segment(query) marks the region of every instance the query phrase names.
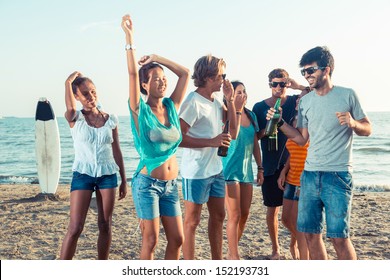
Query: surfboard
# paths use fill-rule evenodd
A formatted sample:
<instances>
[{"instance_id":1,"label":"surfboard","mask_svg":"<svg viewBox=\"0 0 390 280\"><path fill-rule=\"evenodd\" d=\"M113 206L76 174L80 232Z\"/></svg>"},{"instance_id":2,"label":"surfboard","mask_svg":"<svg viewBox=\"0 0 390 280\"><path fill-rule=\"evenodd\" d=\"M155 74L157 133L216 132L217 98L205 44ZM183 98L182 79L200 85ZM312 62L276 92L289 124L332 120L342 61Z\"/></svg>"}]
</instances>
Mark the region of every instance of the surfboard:
<instances>
[{"instance_id":1,"label":"surfboard","mask_svg":"<svg viewBox=\"0 0 390 280\"><path fill-rule=\"evenodd\" d=\"M35 139L36 157L38 178L40 187L42 193L53 194L56 192L58 185L61 166L61 156L60 141L58 125L54 112L50 103L45 97L39 99L36 110L35 123Z\"/></svg>"}]
</instances>

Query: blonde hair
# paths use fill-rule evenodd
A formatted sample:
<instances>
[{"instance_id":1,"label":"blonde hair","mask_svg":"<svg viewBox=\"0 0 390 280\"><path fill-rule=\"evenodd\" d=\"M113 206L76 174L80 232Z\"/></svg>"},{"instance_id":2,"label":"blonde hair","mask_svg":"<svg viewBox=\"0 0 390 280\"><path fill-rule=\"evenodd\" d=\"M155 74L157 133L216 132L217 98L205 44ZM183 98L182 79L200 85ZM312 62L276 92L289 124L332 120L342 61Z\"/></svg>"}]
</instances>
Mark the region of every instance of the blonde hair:
<instances>
[{"instance_id":1,"label":"blonde hair","mask_svg":"<svg viewBox=\"0 0 390 280\"><path fill-rule=\"evenodd\" d=\"M199 58L194 67L194 72L192 76L192 78L194 81L194 85L197 87L204 87L206 83L206 79L209 78L217 76L220 72L223 67L227 67L225 61L221 58L216 58L210 54Z\"/></svg>"}]
</instances>

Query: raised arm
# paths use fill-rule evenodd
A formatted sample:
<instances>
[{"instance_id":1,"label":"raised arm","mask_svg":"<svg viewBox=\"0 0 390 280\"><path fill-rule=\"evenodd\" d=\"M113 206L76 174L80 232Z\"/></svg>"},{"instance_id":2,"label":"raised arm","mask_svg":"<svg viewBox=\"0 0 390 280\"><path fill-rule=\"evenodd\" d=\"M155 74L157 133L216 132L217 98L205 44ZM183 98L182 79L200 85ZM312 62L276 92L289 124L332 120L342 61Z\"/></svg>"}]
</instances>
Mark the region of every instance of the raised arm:
<instances>
[{"instance_id":1,"label":"raised arm","mask_svg":"<svg viewBox=\"0 0 390 280\"><path fill-rule=\"evenodd\" d=\"M174 74L178 76L178 80L175 88L173 92L170 97L174 103L177 111L178 110L186 92L189 80L190 74L190 70L185 67L164 57L154 54L150 54L152 55L143 56L139 62L140 66L148 63L155 62L164 66L171 70Z\"/></svg>"},{"instance_id":2,"label":"raised arm","mask_svg":"<svg viewBox=\"0 0 390 280\"><path fill-rule=\"evenodd\" d=\"M247 95L241 94L234 94L233 100L234 100L235 111L236 127L234 130L233 126L230 131L230 132L232 139L236 139L238 137L240 129L241 123L242 114L245 114L244 109L245 104L247 99Z\"/></svg>"},{"instance_id":3,"label":"raised arm","mask_svg":"<svg viewBox=\"0 0 390 280\"><path fill-rule=\"evenodd\" d=\"M236 109L234 99L234 90L233 86L229 80L225 80L223 83L223 91L224 97L227 102L227 106L223 109L227 110L227 119L229 120L230 124L230 134L233 140L234 138L235 140L238 134L239 130L238 126L240 125L241 117L240 115L237 121Z\"/></svg>"},{"instance_id":4,"label":"raised arm","mask_svg":"<svg viewBox=\"0 0 390 280\"><path fill-rule=\"evenodd\" d=\"M77 77L82 76L80 72L76 71L75 71L66 79L65 84L65 98L66 108L65 117L72 128L76 117L76 109L77 111L76 101L72 87L73 82Z\"/></svg>"},{"instance_id":5,"label":"raised arm","mask_svg":"<svg viewBox=\"0 0 390 280\"><path fill-rule=\"evenodd\" d=\"M138 72L137 65L135 57L135 48L133 34L133 24L129 14L122 17L122 21L121 26L126 35L126 48L127 62L129 78L129 96L130 108L134 113L138 113L140 100L140 90Z\"/></svg>"}]
</instances>

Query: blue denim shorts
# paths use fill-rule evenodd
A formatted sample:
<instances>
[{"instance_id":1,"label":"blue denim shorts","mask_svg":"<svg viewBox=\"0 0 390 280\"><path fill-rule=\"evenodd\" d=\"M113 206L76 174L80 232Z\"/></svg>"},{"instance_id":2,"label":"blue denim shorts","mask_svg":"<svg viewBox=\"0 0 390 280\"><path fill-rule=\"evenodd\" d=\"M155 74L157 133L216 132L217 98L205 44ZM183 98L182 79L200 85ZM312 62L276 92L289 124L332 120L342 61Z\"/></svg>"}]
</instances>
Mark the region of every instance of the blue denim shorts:
<instances>
[{"instance_id":1,"label":"blue denim shorts","mask_svg":"<svg viewBox=\"0 0 390 280\"><path fill-rule=\"evenodd\" d=\"M70 191L81 190L86 190L95 191L99 189L103 189L116 188L118 185L117 177L116 173L114 174L108 175L104 175L100 177L91 177L91 176L74 171L73 174Z\"/></svg>"},{"instance_id":2,"label":"blue denim shorts","mask_svg":"<svg viewBox=\"0 0 390 280\"><path fill-rule=\"evenodd\" d=\"M298 214L297 229L302 232L318 234L322 232L324 225L324 213L326 218L326 236L330 238L348 238L350 233L350 215L352 202L353 188L352 176L350 172L320 172L304 171L301 178L301 189L298 207Z\"/></svg>"},{"instance_id":3,"label":"blue denim shorts","mask_svg":"<svg viewBox=\"0 0 390 280\"><path fill-rule=\"evenodd\" d=\"M225 182L224 177L222 172L218 174L204 179L188 179L182 178L182 187L184 200L192 202L196 204L203 204L209 201L209 196L219 198L225 198Z\"/></svg>"},{"instance_id":4,"label":"blue denim shorts","mask_svg":"<svg viewBox=\"0 0 390 280\"><path fill-rule=\"evenodd\" d=\"M140 219L151 220L161 216L177 217L181 215L181 211L178 190L176 179L172 180L159 180L144 174L138 173L132 178L132 195L137 215Z\"/></svg>"},{"instance_id":5,"label":"blue denim shorts","mask_svg":"<svg viewBox=\"0 0 390 280\"><path fill-rule=\"evenodd\" d=\"M285 183L285 188L283 196L284 199L293 200L299 201L299 189L300 187L287 183Z\"/></svg>"}]
</instances>

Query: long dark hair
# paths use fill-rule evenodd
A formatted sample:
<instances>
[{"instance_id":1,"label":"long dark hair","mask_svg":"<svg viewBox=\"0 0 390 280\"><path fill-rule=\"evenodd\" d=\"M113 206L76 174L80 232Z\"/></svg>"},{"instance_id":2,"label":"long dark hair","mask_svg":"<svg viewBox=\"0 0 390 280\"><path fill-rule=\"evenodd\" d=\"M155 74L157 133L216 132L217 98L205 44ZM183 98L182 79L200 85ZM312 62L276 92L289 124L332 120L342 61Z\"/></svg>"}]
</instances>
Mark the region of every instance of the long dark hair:
<instances>
[{"instance_id":1,"label":"long dark hair","mask_svg":"<svg viewBox=\"0 0 390 280\"><path fill-rule=\"evenodd\" d=\"M151 62L142 66L139 70L139 76L140 90L142 94L146 95L148 94L146 90L142 87L142 83L147 83L149 80L149 71L155 68L159 68L162 70L164 70L162 66L156 63Z\"/></svg>"},{"instance_id":2,"label":"long dark hair","mask_svg":"<svg viewBox=\"0 0 390 280\"><path fill-rule=\"evenodd\" d=\"M243 110L244 110L245 113L248 117L253 126L256 127L257 125L257 124L253 118L250 110L248 109L244 106ZM234 90L235 91L238 86L241 85L245 88L245 86L243 82L236 80L231 82L233 86Z\"/></svg>"}]
</instances>

